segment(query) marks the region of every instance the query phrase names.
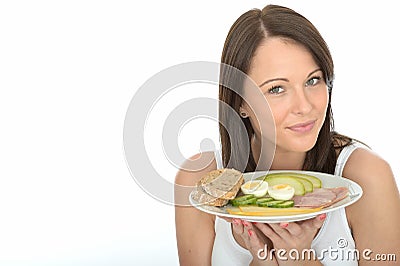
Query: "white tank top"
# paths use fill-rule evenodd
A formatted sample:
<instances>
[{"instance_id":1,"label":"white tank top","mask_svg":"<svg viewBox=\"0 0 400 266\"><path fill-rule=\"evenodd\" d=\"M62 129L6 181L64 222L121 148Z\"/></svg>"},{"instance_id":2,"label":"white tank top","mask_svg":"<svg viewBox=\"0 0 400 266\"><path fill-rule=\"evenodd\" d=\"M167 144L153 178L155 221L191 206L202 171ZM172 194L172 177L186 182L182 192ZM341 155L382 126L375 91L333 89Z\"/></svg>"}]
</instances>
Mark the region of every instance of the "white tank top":
<instances>
[{"instance_id":1,"label":"white tank top","mask_svg":"<svg viewBox=\"0 0 400 266\"><path fill-rule=\"evenodd\" d=\"M349 266L358 265L358 261L354 259L355 249L355 243L350 230L347 220L345 209L341 209L328 213L325 221L318 233L313 240L311 246L319 260L324 265L338 265ZM238 266L249 265L252 259L251 253L239 245L234 238L232 232L231 223L216 217L215 224L215 239L212 254L212 265L223 265ZM357 142L343 148L339 155L335 170L335 175L341 176L345 165L352 152L356 149L364 146ZM221 153L217 152L215 157L218 168L223 168Z\"/></svg>"}]
</instances>

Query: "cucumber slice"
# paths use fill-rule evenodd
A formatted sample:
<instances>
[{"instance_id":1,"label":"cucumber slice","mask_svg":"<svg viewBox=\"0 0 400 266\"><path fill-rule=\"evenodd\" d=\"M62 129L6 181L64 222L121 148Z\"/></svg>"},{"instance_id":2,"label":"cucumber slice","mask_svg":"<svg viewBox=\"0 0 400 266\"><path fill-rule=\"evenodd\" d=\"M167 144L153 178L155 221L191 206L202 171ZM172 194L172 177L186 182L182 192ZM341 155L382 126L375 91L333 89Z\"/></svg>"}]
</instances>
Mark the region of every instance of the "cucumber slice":
<instances>
[{"instance_id":1,"label":"cucumber slice","mask_svg":"<svg viewBox=\"0 0 400 266\"><path fill-rule=\"evenodd\" d=\"M233 206L237 206L252 205L256 204L257 198L253 197L255 198L252 198L245 200L237 202L232 201L231 203Z\"/></svg>"},{"instance_id":2,"label":"cucumber slice","mask_svg":"<svg viewBox=\"0 0 400 266\"><path fill-rule=\"evenodd\" d=\"M247 200L256 197L252 194L248 194L246 195L240 196L235 198L230 201L233 201L238 202Z\"/></svg>"},{"instance_id":3,"label":"cucumber slice","mask_svg":"<svg viewBox=\"0 0 400 266\"><path fill-rule=\"evenodd\" d=\"M258 198L256 202L257 206L258 205L261 203L269 202L275 200L271 197L265 197L263 198Z\"/></svg>"},{"instance_id":4,"label":"cucumber slice","mask_svg":"<svg viewBox=\"0 0 400 266\"><path fill-rule=\"evenodd\" d=\"M284 202L285 201L277 200L271 200L273 201L262 202L258 204L259 206L264 207L275 207L275 205L279 204Z\"/></svg>"},{"instance_id":5,"label":"cucumber slice","mask_svg":"<svg viewBox=\"0 0 400 266\"><path fill-rule=\"evenodd\" d=\"M297 178L289 176L279 176L268 175L264 176L264 181L268 182L268 186L272 186L280 184L287 184L291 186L295 189L295 195L304 195L306 192L305 185L304 187L303 182L299 181Z\"/></svg>"},{"instance_id":6,"label":"cucumber slice","mask_svg":"<svg viewBox=\"0 0 400 266\"><path fill-rule=\"evenodd\" d=\"M294 205L294 201L292 200L287 200L289 201L285 201L281 203L276 204L274 207L277 208L286 208L293 207Z\"/></svg>"},{"instance_id":7,"label":"cucumber slice","mask_svg":"<svg viewBox=\"0 0 400 266\"><path fill-rule=\"evenodd\" d=\"M230 201L233 206L238 206L254 204L256 203L257 199L254 195L250 194L242 196L236 198Z\"/></svg>"}]
</instances>

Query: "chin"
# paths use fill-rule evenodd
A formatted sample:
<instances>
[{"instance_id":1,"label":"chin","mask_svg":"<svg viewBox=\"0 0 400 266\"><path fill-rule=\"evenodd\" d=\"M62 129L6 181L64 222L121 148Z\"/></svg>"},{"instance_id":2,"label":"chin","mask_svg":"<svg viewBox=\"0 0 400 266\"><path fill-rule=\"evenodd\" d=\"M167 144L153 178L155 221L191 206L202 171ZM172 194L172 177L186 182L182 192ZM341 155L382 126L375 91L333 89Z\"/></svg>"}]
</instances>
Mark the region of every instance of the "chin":
<instances>
[{"instance_id":1,"label":"chin","mask_svg":"<svg viewBox=\"0 0 400 266\"><path fill-rule=\"evenodd\" d=\"M311 150L315 145L317 140L316 136L315 138L304 138L296 140L286 141L284 147L286 147L286 150L294 152L307 152Z\"/></svg>"}]
</instances>

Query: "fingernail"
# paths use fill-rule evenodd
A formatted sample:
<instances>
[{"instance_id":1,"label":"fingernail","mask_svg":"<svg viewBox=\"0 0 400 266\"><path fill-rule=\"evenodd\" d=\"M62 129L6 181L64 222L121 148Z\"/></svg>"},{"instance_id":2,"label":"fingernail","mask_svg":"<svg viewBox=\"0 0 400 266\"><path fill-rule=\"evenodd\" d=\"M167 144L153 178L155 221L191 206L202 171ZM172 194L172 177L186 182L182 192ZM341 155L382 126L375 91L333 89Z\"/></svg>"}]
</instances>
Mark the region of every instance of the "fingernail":
<instances>
[{"instance_id":1,"label":"fingernail","mask_svg":"<svg viewBox=\"0 0 400 266\"><path fill-rule=\"evenodd\" d=\"M258 223L256 222L252 222L253 225L256 225Z\"/></svg>"},{"instance_id":2,"label":"fingernail","mask_svg":"<svg viewBox=\"0 0 400 266\"><path fill-rule=\"evenodd\" d=\"M290 224L287 223L282 223L279 225L283 228L289 227L287 226Z\"/></svg>"},{"instance_id":3,"label":"fingernail","mask_svg":"<svg viewBox=\"0 0 400 266\"><path fill-rule=\"evenodd\" d=\"M243 225L246 227L250 226L250 223L246 221L242 221Z\"/></svg>"},{"instance_id":4,"label":"fingernail","mask_svg":"<svg viewBox=\"0 0 400 266\"><path fill-rule=\"evenodd\" d=\"M253 235L253 231L249 229L248 231L248 235L251 237Z\"/></svg>"},{"instance_id":5,"label":"fingernail","mask_svg":"<svg viewBox=\"0 0 400 266\"><path fill-rule=\"evenodd\" d=\"M321 221L325 219L326 218L326 214L324 213L325 214L321 214L319 217L319 218Z\"/></svg>"}]
</instances>

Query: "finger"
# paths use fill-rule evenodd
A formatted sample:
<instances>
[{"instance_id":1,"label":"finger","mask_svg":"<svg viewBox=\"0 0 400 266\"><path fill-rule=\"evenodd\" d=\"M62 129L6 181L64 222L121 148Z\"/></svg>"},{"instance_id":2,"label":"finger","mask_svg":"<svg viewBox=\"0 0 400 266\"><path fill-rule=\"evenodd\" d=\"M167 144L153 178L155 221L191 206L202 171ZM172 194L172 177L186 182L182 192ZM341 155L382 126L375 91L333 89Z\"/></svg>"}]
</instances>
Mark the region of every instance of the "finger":
<instances>
[{"instance_id":1,"label":"finger","mask_svg":"<svg viewBox=\"0 0 400 266\"><path fill-rule=\"evenodd\" d=\"M265 252L267 252L266 249L267 251L266 245L259 234L259 230L253 224L246 222L244 222L244 232L242 235L242 237L248 250L250 251L253 256L253 258L259 258L265 256Z\"/></svg>"},{"instance_id":2,"label":"finger","mask_svg":"<svg viewBox=\"0 0 400 266\"><path fill-rule=\"evenodd\" d=\"M244 227L240 219L232 219L232 228L234 232L240 235L242 235L244 231Z\"/></svg>"},{"instance_id":3,"label":"finger","mask_svg":"<svg viewBox=\"0 0 400 266\"><path fill-rule=\"evenodd\" d=\"M286 227L283 228L279 223L271 223L273 224L269 224L272 229L276 232L276 234L280 236L280 238L285 239L287 239L291 237L289 232L286 229L286 228L288 225L288 223L284 223L282 224Z\"/></svg>"},{"instance_id":4,"label":"finger","mask_svg":"<svg viewBox=\"0 0 400 266\"><path fill-rule=\"evenodd\" d=\"M248 229L248 236L249 236L246 245L252 250L250 250L253 255L254 259L255 258L261 259L259 258L266 255L265 252L267 252L267 245L262 241L260 236L256 233L257 229L253 227L252 229Z\"/></svg>"},{"instance_id":5,"label":"finger","mask_svg":"<svg viewBox=\"0 0 400 266\"><path fill-rule=\"evenodd\" d=\"M322 227L323 224L326 218L326 214L323 214L319 215L314 218L306 220L301 223L301 226L312 230L317 230Z\"/></svg>"},{"instance_id":6,"label":"finger","mask_svg":"<svg viewBox=\"0 0 400 266\"><path fill-rule=\"evenodd\" d=\"M258 223L254 225L266 236L274 243L276 243L281 240L280 236L270 227L270 224Z\"/></svg>"},{"instance_id":7,"label":"finger","mask_svg":"<svg viewBox=\"0 0 400 266\"><path fill-rule=\"evenodd\" d=\"M243 229L241 234L240 235L244 241L247 248L251 251L250 240L249 238L254 234L254 229L251 223L243 220L239 220L239 221L242 225L242 227Z\"/></svg>"},{"instance_id":8,"label":"finger","mask_svg":"<svg viewBox=\"0 0 400 266\"><path fill-rule=\"evenodd\" d=\"M292 222L293 223L280 223L280 227L286 230L292 235L298 237L302 235L303 231L300 225L296 223Z\"/></svg>"}]
</instances>

